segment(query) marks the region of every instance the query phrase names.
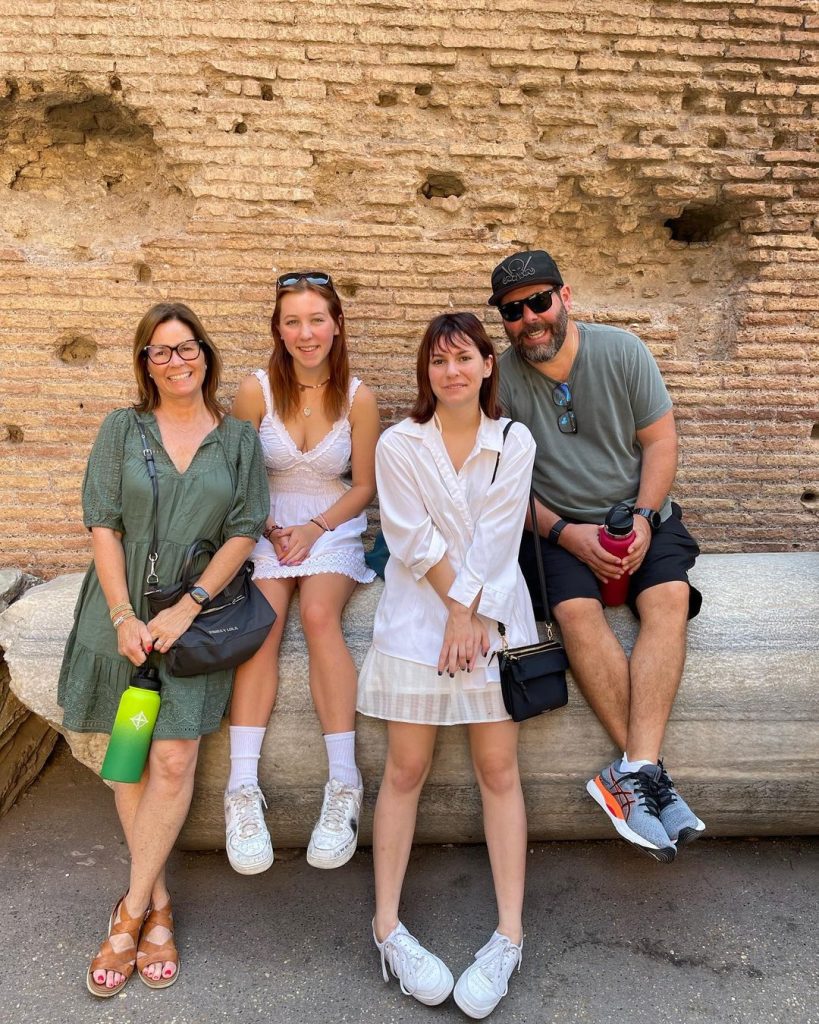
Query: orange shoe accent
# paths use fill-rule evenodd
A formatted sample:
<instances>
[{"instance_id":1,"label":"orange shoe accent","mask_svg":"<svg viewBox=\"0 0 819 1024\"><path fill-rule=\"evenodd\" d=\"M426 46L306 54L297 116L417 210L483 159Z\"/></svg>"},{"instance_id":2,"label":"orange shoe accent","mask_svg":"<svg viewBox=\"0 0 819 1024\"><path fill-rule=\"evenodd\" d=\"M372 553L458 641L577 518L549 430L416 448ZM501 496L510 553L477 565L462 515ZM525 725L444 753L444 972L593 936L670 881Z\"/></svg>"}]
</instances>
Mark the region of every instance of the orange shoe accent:
<instances>
[{"instance_id":1,"label":"orange shoe accent","mask_svg":"<svg viewBox=\"0 0 819 1024\"><path fill-rule=\"evenodd\" d=\"M619 803L612 795L605 786L599 775L594 781L602 795L609 811L613 816L621 820L625 820L625 816Z\"/></svg>"}]
</instances>

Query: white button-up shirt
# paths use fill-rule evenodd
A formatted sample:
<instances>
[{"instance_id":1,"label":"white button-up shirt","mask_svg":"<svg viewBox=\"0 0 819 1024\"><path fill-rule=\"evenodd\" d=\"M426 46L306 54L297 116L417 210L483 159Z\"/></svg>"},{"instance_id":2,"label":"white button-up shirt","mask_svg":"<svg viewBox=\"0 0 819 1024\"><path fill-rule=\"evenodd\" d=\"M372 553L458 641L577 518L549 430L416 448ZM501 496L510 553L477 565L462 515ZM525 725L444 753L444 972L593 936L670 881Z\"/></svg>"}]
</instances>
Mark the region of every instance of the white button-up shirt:
<instances>
[{"instance_id":1,"label":"white button-up shirt","mask_svg":"<svg viewBox=\"0 0 819 1024\"><path fill-rule=\"evenodd\" d=\"M382 527L391 555L386 567L384 591L375 616L373 646L384 654L433 666L437 664L449 612L424 575L447 554L456 575L448 596L468 607L480 591L478 610L489 630L491 652L501 647L496 622L504 622L510 647L537 642L537 630L526 585L518 565L518 552L528 501L536 445L528 429L518 421L512 425L504 442L503 429L508 419L492 420L482 415L475 445L459 472L455 471L435 420L422 424L406 419L383 433L376 450L376 470ZM486 668L486 681L498 681L497 659L479 657L475 667Z\"/></svg>"}]
</instances>

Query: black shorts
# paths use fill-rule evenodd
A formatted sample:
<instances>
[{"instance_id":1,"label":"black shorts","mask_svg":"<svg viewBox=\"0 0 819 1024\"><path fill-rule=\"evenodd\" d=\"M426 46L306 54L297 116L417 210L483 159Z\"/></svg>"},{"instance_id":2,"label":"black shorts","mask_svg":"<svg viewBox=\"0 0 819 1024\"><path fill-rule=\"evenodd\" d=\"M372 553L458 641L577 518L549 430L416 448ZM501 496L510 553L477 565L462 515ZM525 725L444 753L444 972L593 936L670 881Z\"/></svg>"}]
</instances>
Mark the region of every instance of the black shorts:
<instances>
[{"instance_id":1,"label":"black shorts","mask_svg":"<svg viewBox=\"0 0 819 1024\"><path fill-rule=\"evenodd\" d=\"M699 614L703 595L688 581L688 573L700 552L699 546L682 523L682 511L677 503L672 503L672 513L653 534L649 548L640 567L630 580L627 603L637 618L636 599L641 592L658 584L674 581L682 581L689 584L689 620ZM575 598L601 598L598 580L589 567L563 548L549 544L547 539L540 537L546 581L547 596L552 609L563 601ZM532 599L536 618L540 621L544 616L540 597L532 533L524 530L518 558Z\"/></svg>"}]
</instances>

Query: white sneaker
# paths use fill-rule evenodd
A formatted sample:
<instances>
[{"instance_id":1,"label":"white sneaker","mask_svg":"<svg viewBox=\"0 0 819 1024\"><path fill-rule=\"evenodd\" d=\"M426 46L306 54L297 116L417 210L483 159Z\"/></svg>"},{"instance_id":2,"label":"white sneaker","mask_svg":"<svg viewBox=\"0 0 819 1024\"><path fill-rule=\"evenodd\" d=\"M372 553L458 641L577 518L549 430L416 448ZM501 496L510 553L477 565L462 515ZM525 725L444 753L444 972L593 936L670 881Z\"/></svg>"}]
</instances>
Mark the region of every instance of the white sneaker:
<instances>
[{"instance_id":1,"label":"white sneaker","mask_svg":"<svg viewBox=\"0 0 819 1024\"><path fill-rule=\"evenodd\" d=\"M442 960L423 947L399 922L394 930L380 943L376 937L373 922L373 938L380 952L384 980L388 982L387 963L394 977L398 979L402 993L413 997L425 1005L433 1006L442 1003L451 993L454 982L453 976Z\"/></svg>"},{"instance_id":2,"label":"white sneaker","mask_svg":"<svg viewBox=\"0 0 819 1024\"><path fill-rule=\"evenodd\" d=\"M275 859L270 836L265 823L262 805L268 806L258 785L243 785L236 791L224 793L224 804L226 827L226 851L231 866L239 873L247 875L263 872L271 866Z\"/></svg>"},{"instance_id":3,"label":"white sneaker","mask_svg":"<svg viewBox=\"0 0 819 1024\"><path fill-rule=\"evenodd\" d=\"M354 855L357 845L359 816L363 797L363 788L346 785L332 778L325 786L324 799L319 819L314 828L307 851L307 861L313 868L330 869L344 865Z\"/></svg>"},{"instance_id":4,"label":"white sneaker","mask_svg":"<svg viewBox=\"0 0 819 1024\"><path fill-rule=\"evenodd\" d=\"M488 943L475 954L475 962L460 976L454 991L455 1002L467 1015L475 1019L481 1019L489 1015L508 991L508 982L515 968L519 970L522 957L522 944L516 945L507 937L495 931Z\"/></svg>"}]
</instances>

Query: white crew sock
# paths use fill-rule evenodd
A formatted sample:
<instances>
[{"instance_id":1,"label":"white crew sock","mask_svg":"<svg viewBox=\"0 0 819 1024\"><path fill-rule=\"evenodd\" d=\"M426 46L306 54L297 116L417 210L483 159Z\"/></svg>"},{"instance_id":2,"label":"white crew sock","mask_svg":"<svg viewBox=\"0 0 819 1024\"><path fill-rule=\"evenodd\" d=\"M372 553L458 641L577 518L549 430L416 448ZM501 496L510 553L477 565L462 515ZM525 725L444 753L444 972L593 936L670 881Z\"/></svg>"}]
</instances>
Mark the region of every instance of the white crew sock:
<instances>
[{"instance_id":1,"label":"white crew sock","mask_svg":"<svg viewBox=\"0 0 819 1024\"><path fill-rule=\"evenodd\" d=\"M262 744L266 731L264 727L252 727L230 726L229 730L230 740L230 753L231 771L227 786L228 792L234 792L242 786L258 784L258 764Z\"/></svg>"},{"instance_id":2,"label":"white crew sock","mask_svg":"<svg viewBox=\"0 0 819 1024\"><path fill-rule=\"evenodd\" d=\"M324 735L329 765L329 777L350 786L357 787L361 786L361 777L355 761L355 731L341 733L329 734Z\"/></svg>"},{"instance_id":3,"label":"white crew sock","mask_svg":"<svg viewBox=\"0 0 819 1024\"><path fill-rule=\"evenodd\" d=\"M653 766L657 763L646 759L631 761L629 760L627 752L624 752L620 767L620 772L633 773L638 772L641 767L647 765Z\"/></svg>"}]
</instances>

